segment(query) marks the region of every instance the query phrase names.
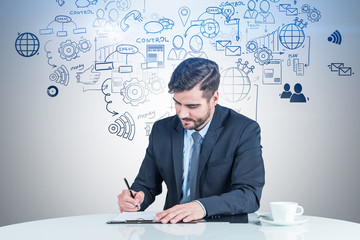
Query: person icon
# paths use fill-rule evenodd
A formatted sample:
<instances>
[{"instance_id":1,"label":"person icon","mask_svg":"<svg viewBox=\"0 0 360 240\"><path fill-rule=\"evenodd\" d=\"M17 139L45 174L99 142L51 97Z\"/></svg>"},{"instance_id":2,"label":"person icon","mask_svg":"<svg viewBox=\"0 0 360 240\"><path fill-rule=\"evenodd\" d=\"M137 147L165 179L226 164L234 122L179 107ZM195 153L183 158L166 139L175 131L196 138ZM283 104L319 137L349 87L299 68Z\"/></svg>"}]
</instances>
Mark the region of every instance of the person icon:
<instances>
[{"instance_id":1,"label":"person icon","mask_svg":"<svg viewBox=\"0 0 360 240\"><path fill-rule=\"evenodd\" d=\"M201 37L197 35L193 35L195 36L192 36L189 42L189 46L191 50L186 54L186 58L196 57L197 58L208 58L205 52L203 51L201 51L203 47L203 41Z\"/></svg>"},{"instance_id":2,"label":"person icon","mask_svg":"<svg viewBox=\"0 0 360 240\"><path fill-rule=\"evenodd\" d=\"M260 4L260 12L256 15L255 22L255 23L266 24L274 24L275 22L275 20L273 15L270 11L269 13L270 7L270 5L268 1L267 0L263 0Z\"/></svg>"},{"instance_id":3,"label":"person icon","mask_svg":"<svg viewBox=\"0 0 360 240\"><path fill-rule=\"evenodd\" d=\"M284 86L284 90L281 95L280 98L285 99L287 99L291 98L292 94L292 92L290 90L290 86L287 82Z\"/></svg>"},{"instance_id":4,"label":"person icon","mask_svg":"<svg viewBox=\"0 0 360 240\"><path fill-rule=\"evenodd\" d=\"M290 102L299 102L304 103L306 102L306 98L305 98L304 94L300 93L302 92L302 85L298 83L296 85L295 83L294 89L295 93L291 95Z\"/></svg>"},{"instance_id":5,"label":"person icon","mask_svg":"<svg viewBox=\"0 0 360 240\"><path fill-rule=\"evenodd\" d=\"M173 47L169 52L168 56L168 60L184 60L187 53L186 50L182 47L183 45L183 39L180 35L176 35L173 39Z\"/></svg>"},{"instance_id":6,"label":"person icon","mask_svg":"<svg viewBox=\"0 0 360 240\"><path fill-rule=\"evenodd\" d=\"M105 11L101 8L97 10L96 14L97 18L95 19L93 23L93 27L97 27L102 28L106 25L107 21L104 17L105 15Z\"/></svg>"},{"instance_id":7,"label":"person icon","mask_svg":"<svg viewBox=\"0 0 360 240\"><path fill-rule=\"evenodd\" d=\"M246 11L244 15L244 19L255 19L256 15L257 17L258 11L254 8L256 7L256 3L252 0L250 0L247 5L248 9Z\"/></svg>"}]
</instances>

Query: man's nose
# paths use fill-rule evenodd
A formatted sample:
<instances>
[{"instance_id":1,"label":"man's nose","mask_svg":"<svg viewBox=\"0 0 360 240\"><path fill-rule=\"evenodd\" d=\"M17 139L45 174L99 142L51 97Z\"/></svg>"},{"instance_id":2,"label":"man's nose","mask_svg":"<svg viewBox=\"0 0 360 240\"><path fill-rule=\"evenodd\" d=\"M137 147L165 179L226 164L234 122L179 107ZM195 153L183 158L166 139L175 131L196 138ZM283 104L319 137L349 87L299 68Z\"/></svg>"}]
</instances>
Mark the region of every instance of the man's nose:
<instances>
[{"instance_id":1,"label":"man's nose","mask_svg":"<svg viewBox=\"0 0 360 240\"><path fill-rule=\"evenodd\" d=\"M187 108L185 107L181 107L179 113L179 115L178 113L180 119L185 118L187 118L189 116L189 112Z\"/></svg>"}]
</instances>

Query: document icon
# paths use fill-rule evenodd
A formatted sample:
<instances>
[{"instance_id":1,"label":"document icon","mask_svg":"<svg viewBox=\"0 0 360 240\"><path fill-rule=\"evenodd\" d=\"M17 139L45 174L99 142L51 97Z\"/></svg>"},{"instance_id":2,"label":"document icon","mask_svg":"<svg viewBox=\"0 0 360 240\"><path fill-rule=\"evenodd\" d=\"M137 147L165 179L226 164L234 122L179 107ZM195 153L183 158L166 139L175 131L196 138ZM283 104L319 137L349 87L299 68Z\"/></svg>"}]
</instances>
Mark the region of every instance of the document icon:
<instances>
[{"instance_id":1,"label":"document icon","mask_svg":"<svg viewBox=\"0 0 360 240\"><path fill-rule=\"evenodd\" d=\"M225 49L225 55L228 56L241 56L241 47L239 46L226 46Z\"/></svg>"},{"instance_id":2,"label":"document icon","mask_svg":"<svg viewBox=\"0 0 360 240\"><path fill-rule=\"evenodd\" d=\"M217 41L216 42L216 51L224 51L226 47L227 46L231 44L231 41L229 40L219 40Z\"/></svg>"},{"instance_id":3,"label":"document icon","mask_svg":"<svg viewBox=\"0 0 360 240\"><path fill-rule=\"evenodd\" d=\"M279 4L279 11L282 12L286 12L286 9L291 7L291 5L289 4Z\"/></svg>"},{"instance_id":4,"label":"document icon","mask_svg":"<svg viewBox=\"0 0 360 240\"><path fill-rule=\"evenodd\" d=\"M338 72L339 70L339 68L344 67L344 63L331 63L330 66L330 70L333 72Z\"/></svg>"},{"instance_id":5,"label":"document icon","mask_svg":"<svg viewBox=\"0 0 360 240\"><path fill-rule=\"evenodd\" d=\"M352 74L352 68L350 67L340 67L338 71L338 75L341 76L351 76Z\"/></svg>"},{"instance_id":6,"label":"document icon","mask_svg":"<svg viewBox=\"0 0 360 240\"><path fill-rule=\"evenodd\" d=\"M298 14L298 9L296 8L292 8L288 7L286 10L286 15L289 16L297 16Z\"/></svg>"}]
</instances>

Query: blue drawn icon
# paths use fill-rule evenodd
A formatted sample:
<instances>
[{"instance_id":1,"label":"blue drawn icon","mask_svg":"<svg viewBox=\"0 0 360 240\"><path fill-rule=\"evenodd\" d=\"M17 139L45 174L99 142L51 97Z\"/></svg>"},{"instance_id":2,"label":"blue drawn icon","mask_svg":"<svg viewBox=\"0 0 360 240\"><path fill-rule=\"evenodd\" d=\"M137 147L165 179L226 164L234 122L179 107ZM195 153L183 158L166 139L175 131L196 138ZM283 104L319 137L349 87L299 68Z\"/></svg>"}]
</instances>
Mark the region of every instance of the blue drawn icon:
<instances>
[{"instance_id":1,"label":"blue drawn icon","mask_svg":"<svg viewBox=\"0 0 360 240\"><path fill-rule=\"evenodd\" d=\"M77 43L70 40L66 40L66 41L61 43L59 49L58 47L58 51L59 53L61 58L66 60L69 61L70 61L78 57L79 49Z\"/></svg>"},{"instance_id":2,"label":"blue drawn icon","mask_svg":"<svg viewBox=\"0 0 360 240\"><path fill-rule=\"evenodd\" d=\"M24 57L31 57L37 54L39 50L40 46L40 43L38 38L33 34L29 32L24 32L26 33L19 34L15 42L15 48L19 55L23 56Z\"/></svg>"},{"instance_id":3,"label":"blue drawn icon","mask_svg":"<svg viewBox=\"0 0 360 240\"><path fill-rule=\"evenodd\" d=\"M225 49L225 55L228 56L241 56L241 47L239 46L234 46L230 45L232 46L226 46Z\"/></svg>"},{"instance_id":4,"label":"blue drawn icon","mask_svg":"<svg viewBox=\"0 0 360 240\"><path fill-rule=\"evenodd\" d=\"M282 61L279 59L273 59L272 61L271 59L267 65L263 67L263 84L266 85L278 85L282 83Z\"/></svg>"},{"instance_id":5,"label":"blue drawn icon","mask_svg":"<svg viewBox=\"0 0 360 240\"><path fill-rule=\"evenodd\" d=\"M151 44L146 46L146 63L142 63L141 66L142 69L161 68L164 68L165 66L165 46L160 44Z\"/></svg>"},{"instance_id":6,"label":"blue drawn icon","mask_svg":"<svg viewBox=\"0 0 360 240\"><path fill-rule=\"evenodd\" d=\"M65 1L63 0L56 0L56 1L61 8L65 3Z\"/></svg>"},{"instance_id":7,"label":"blue drawn icon","mask_svg":"<svg viewBox=\"0 0 360 240\"><path fill-rule=\"evenodd\" d=\"M283 27L282 28L279 34L279 39L282 45L286 48L292 50L299 48L303 43L305 39L305 35L303 29L303 28L307 26L307 23L303 23L303 20L298 20L298 18L295 18L295 23L288 24Z\"/></svg>"},{"instance_id":8,"label":"blue drawn icon","mask_svg":"<svg viewBox=\"0 0 360 240\"><path fill-rule=\"evenodd\" d=\"M287 8L291 8L291 4L279 4L279 12L286 12Z\"/></svg>"},{"instance_id":9,"label":"blue drawn icon","mask_svg":"<svg viewBox=\"0 0 360 240\"><path fill-rule=\"evenodd\" d=\"M230 21L232 16L233 16L235 12L235 8L231 5L225 5L222 10L222 14L226 17L226 21L228 22Z\"/></svg>"},{"instance_id":10,"label":"blue drawn icon","mask_svg":"<svg viewBox=\"0 0 360 240\"><path fill-rule=\"evenodd\" d=\"M81 83L87 85L93 85L97 83L100 77L100 73L95 71L95 67L96 66L92 65L90 67L81 72L77 72L76 79L77 79L77 83Z\"/></svg>"},{"instance_id":11,"label":"blue drawn icon","mask_svg":"<svg viewBox=\"0 0 360 240\"><path fill-rule=\"evenodd\" d=\"M163 92L163 91L165 87L164 81L160 77L153 74L151 78L149 80L147 86L151 93L157 95Z\"/></svg>"},{"instance_id":12,"label":"blue drawn icon","mask_svg":"<svg viewBox=\"0 0 360 240\"><path fill-rule=\"evenodd\" d=\"M339 31L337 30L336 30L328 37L328 41L336 44L340 45L342 41L342 37Z\"/></svg>"},{"instance_id":13,"label":"blue drawn icon","mask_svg":"<svg viewBox=\"0 0 360 240\"><path fill-rule=\"evenodd\" d=\"M292 8L290 7L286 9L286 15L289 16L297 16L298 14L298 8Z\"/></svg>"},{"instance_id":14,"label":"blue drawn icon","mask_svg":"<svg viewBox=\"0 0 360 240\"><path fill-rule=\"evenodd\" d=\"M253 41L249 41L246 45L246 48L248 52L252 53L258 50L258 46L257 42Z\"/></svg>"},{"instance_id":15,"label":"blue drawn icon","mask_svg":"<svg viewBox=\"0 0 360 240\"><path fill-rule=\"evenodd\" d=\"M59 91L57 87L55 86L50 86L47 88L47 92L48 96L52 97L56 97L58 95Z\"/></svg>"},{"instance_id":16,"label":"blue drawn icon","mask_svg":"<svg viewBox=\"0 0 360 240\"><path fill-rule=\"evenodd\" d=\"M105 18L105 11L103 9L99 8L96 13L96 18L93 23L93 27L98 28L104 28L106 26L107 22L107 20Z\"/></svg>"},{"instance_id":17,"label":"blue drawn icon","mask_svg":"<svg viewBox=\"0 0 360 240\"><path fill-rule=\"evenodd\" d=\"M314 22L318 22L321 17L321 15L320 11L315 8L311 9L307 14L308 20L314 23Z\"/></svg>"},{"instance_id":18,"label":"blue drawn icon","mask_svg":"<svg viewBox=\"0 0 360 240\"><path fill-rule=\"evenodd\" d=\"M120 137L127 139L131 141L134 139L135 133L135 123L131 115L127 112L126 112L114 121L116 122L111 124L110 124L108 128L108 130L111 134L115 134Z\"/></svg>"},{"instance_id":19,"label":"blue drawn icon","mask_svg":"<svg viewBox=\"0 0 360 240\"><path fill-rule=\"evenodd\" d=\"M284 83L284 91L281 93L280 98L285 99L290 99L292 95L292 92L290 90L290 86L287 82L285 85Z\"/></svg>"},{"instance_id":20,"label":"blue drawn icon","mask_svg":"<svg viewBox=\"0 0 360 240\"><path fill-rule=\"evenodd\" d=\"M142 22L143 20L142 16L140 12L136 10L133 10L126 14L124 18L122 19L120 23L120 27L123 32L127 31L130 26L129 25L127 22L129 18L133 18L131 19L135 20L139 22Z\"/></svg>"},{"instance_id":21,"label":"blue drawn icon","mask_svg":"<svg viewBox=\"0 0 360 240\"><path fill-rule=\"evenodd\" d=\"M219 23L213 19L206 19L201 23L200 30L201 34L205 37L209 38L213 38L217 36L220 30Z\"/></svg>"},{"instance_id":22,"label":"blue drawn icon","mask_svg":"<svg viewBox=\"0 0 360 240\"><path fill-rule=\"evenodd\" d=\"M172 29L174 25L174 22L170 19L166 18L162 18L158 20L160 21L151 21L147 22L144 26L144 30L145 30L147 34L150 33L161 33L163 30Z\"/></svg>"},{"instance_id":23,"label":"blue drawn icon","mask_svg":"<svg viewBox=\"0 0 360 240\"><path fill-rule=\"evenodd\" d=\"M130 0L116 0L116 6L119 10L124 11L128 10L131 6L131 4Z\"/></svg>"},{"instance_id":24,"label":"blue drawn icon","mask_svg":"<svg viewBox=\"0 0 360 240\"><path fill-rule=\"evenodd\" d=\"M86 28L78 28L75 22L72 21L71 17L64 15L59 15L55 17L54 21L50 22L48 26L44 29L40 29L39 33L41 34L39 35L50 35L54 33L54 29L51 26L57 23L61 26L59 28L62 30L57 31L57 36L60 37L64 37L68 36L68 32L65 30L64 29L66 24L70 25L71 22L76 27L73 29L73 33L76 34L81 34L86 33Z\"/></svg>"},{"instance_id":25,"label":"blue drawn icon","mask_svg":"<svg viewBox=\"0 0 360 240\"><path fill-rule=\"evenodd\" d=\"M264 1L260 2L260 13L259 11L255 18L255 23L264 24L273 24L275 23L275 19L273 15L270 11L270 5L268 1L266 0L262 0Z\"/></svg>"},{"instance_id":26,"label":"blue drawn icon","mask_svg":"<svg viewBox=\"0 0 360 240\"><path fill-rule=\"evenodd\" d=\"M215 44L216 51L225 51L226 46L230 46L231 44L231 40L217 40Z\"/></svg>"},{"instance_id":27,"label":"blue drawn icon","mask_svg":"<svg viewBox=\"0 0 360 240\"><path fill-rule=\"evenodd\" d=\"M259 63L260 65L269 64L271 59L273 59L272 51L269 49L265 47L261 47L263 48L259 48L254 52L255 62Z\"/></svg>"},{"instance_id":28,"label":"blue drawn icon","mask_svg":"<svg viewBox=\"0 0 360 240\"><path fill-rule=\"evenodd\" d=\"M256 8L256 4L254 0L250 0L247 5L248 9L245 11L244 15L244 19L255 19L258 13L258 11L254 8Z\"/></svg>"},{"instance_id":29,"label":"blue drawn icon","mask_svg":"<svg viewBox=\"0 0 360 240\"><path fill-rule=\"evenodd\" d=\"M195 57L204 58L208 58L205 52L203 50L202 52L203 45L203 41L201 37L197 35L193 35L195 36L192 36L189 42L189 46L191 50L187 53L186 58Z\"/></svg>"},{"instance_id":30,"label":"blue drawn icon","mask_svg":"<svg viewBox=\"0 0 360 240\"><path fill-rule=\"evenodd\" d=\"M85 8L91 5L96 5L98 1L99 0L91 0L93 1L87 0L76 0L75 5L79 8Z\"/></svg>"},{"instance_id":31,"label":"blue drawn icon","mask_svg":"<svg viewBox=\"0 0 360 240\"><path fill-rule=\"evenodd\" d=\"M130 80L124 82L123 87L120 92L120 93L123 97L123 101L127 104L131 104L132 106L136 106L142 103L145 103L146 99L146 98L149 93L148 89L144 81L141 81L134 77Z\"/></svg>"},{"instance_id":32,"label":"blue drawn icon","mask_svg":"<svg viewBox=\"0 0 360 240\"><path fill-rule=\"evenodd\" d=\"M300 83L296 83L294 87L295 94L294 92L290 98L290 102L295 103L305 103L306 101L306 99L303 93L302 92L302 85Z\"/></svg>"},{"instance_id":33,"label":"blue drawn icon","mask_svg":"<svg viewBox=\"0 0 360 240\"><path fill-rule=\"evenodd\" d=\"M185 6L181 7L178 11L178 14L183 25L185 28L185 26L187 23L189 19L191 12L189 8Z\"/></svg>"},{"instance_id":34,"label":"blue drawn icon","mask_svg":"<svg viewBox=\"0 0 360 240\"><path fill-rule=\"evenodd\" d=\"M330 63L332 64L328 65L329 69L333 72L337 72L338 74L338 76L352 76L354 74L351 67L346 67L345 68L344 63Z\"/></svg>"},{"instance_id":35,"label":"blue drawn icon","mask_svg":"<svg viewBox=\"0 0 360 240\"><path fill-rule=\"evenodd\" d=\"M61 66L54 71L54 72L49 75L49 78L50 80L65 86L67 86L69 82L69 73L67 68L63 65L61 65Z\"/></svg>"},{"instance_id":36,"label":"blue drawn icon","mask_svg":"<svg viewBox=\"0 0 360 240\"><path fill-rule=\"evenodd\" d=\"M168 56L168 60L181 60L185 59L185 57L187 53L185 49L183 48L183 44L184 40L183 39L180 35L176 35L173 39L173 47L169 52Z\"/></svg>"},{"instance_id":37,"label":"blue drawn icon","mask_svg":"<svg viewBox=\"0 0 360 240\"><path fill-rule=\"evenodd\" d=\"M88 50L89 52L92 46L89 40L86 39L82 37L79 41L78 46L79 50L84 53L88 52Z\"/></svg>"}]
</instances>

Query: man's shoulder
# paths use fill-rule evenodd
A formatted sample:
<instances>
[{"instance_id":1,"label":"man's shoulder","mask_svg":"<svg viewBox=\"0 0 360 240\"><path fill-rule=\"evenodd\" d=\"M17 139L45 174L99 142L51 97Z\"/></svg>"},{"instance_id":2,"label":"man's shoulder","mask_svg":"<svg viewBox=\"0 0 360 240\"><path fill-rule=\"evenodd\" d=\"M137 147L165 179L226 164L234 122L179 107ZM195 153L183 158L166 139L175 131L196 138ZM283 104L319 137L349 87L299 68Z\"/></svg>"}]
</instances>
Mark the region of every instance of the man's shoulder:
<instances>
[{"instance_id":1,"label":"man's shoulder","mask_svg":"<svg viewBox=\"0 0 360 240\"><path fill-rule=\"evenodd\" d=\"M171 116L157 120L154 124L154 127L158 127L162 129L176 128L179 123L179 121L177 115L172 115L174 116Z\"/></svg>"},{"instance_id":2,"label":"man's shoulder","mask_svg":"<svg viewBox=\"0 0 360 240\"><path fill-rule=\"evenodd\" d=\"M242 114L237 112L230 108L218 105L217 107L218 109L224 117L225 124L226 123L235 123L233 124L240 123L244 125L245 125L256 122L256 121Z\"/></svg>"}]
</instances>

